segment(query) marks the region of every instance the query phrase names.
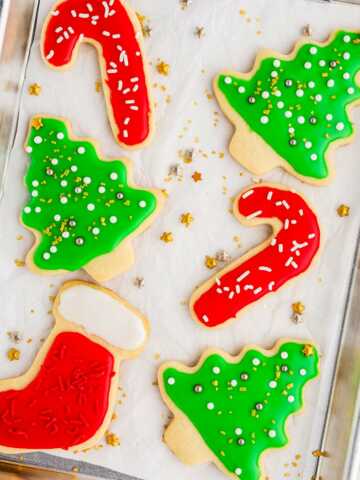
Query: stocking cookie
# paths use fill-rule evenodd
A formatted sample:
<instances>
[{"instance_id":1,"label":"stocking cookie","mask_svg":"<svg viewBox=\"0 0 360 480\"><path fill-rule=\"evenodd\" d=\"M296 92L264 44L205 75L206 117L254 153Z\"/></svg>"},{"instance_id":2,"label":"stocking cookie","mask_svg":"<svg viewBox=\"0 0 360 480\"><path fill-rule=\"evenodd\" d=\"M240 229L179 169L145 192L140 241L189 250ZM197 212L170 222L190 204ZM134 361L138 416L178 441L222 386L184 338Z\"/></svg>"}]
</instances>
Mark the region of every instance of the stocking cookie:
<instances>
[{"instance_id":1,"label":"stocking cookie","mask_svg":"<svg viewBox=\"0 0 360 480\"><path fill-rule=\"evenodd\" d=\"M161 367L158 378L161 395L174 416L164 435L164 441L181 461L189 465L212 462L232 479L257 480L263 478L261 463L262 457L266 449L284 447L288 442L285 426L287 418L303 407L303 389L306 383L318 375L318 352L312 344L284 340L277 343L272 350L263 350L253 346L246 347L239 356L233 357L222 351L212 349L205 351L197 365L191 368L176 362L167 363Z\"/></svg>"},{"instance_id":2,"label":"stocking cookie","mask_svg":"<svg viewBox=\"0 0 360 480\"><path fill-rule=\"evenodd\" d=\"M360 33L338 31L326 42L322 43L306 40L299 41L291 55L283 55L267 50L259 55L251 72L244 74L225 72L219 75L214 82L214 90L220 105L225 114L234 125L236 130L230 144L230 149L232 156L254 174L261 175L274 168L280 166L306 182L317 184L326 183L331 180L331 166L329 162L335 148L351 141L354 130L348 115L349 108L359 103L360 99L359 79L360 59Z\"/></svg>"},{"instance_id":3,"label":"stocking cookie","mask_svg":"<svg viewBox=\"0 0 360 480\"><path fill-rule=\"evenodd\" d=\"M75 61L81 42L88 42L97 48L109 120L115 137L121 146L127 148L140 147L150 139L153 130L152 107L149 90L145 63L141 48L141 28L134 12L121 0L62 0L55 5L46 20L43 30L41 43L43 58L48 65L54 68L62 68L70 66Z\"/></svg>"},{"instance_id":4,"label":"stocking cookie","mask_svg":"<svg viewBox=\"0 0 360 480\"><path fill-rule=\"evenodd\" d=\"M58 449L75 450L89 448L95 445L104 434L111 420L117 391L120 361L137 355L144 346L148 333L148 322L143 316L113 292L86 282L73 281L64 284L57 295L53 307L55 325L48 338L42 346L29 370L21 376L0 381L0 451L4 453L12 453L36 450L47 450Z\"/></svg>"},{"instance_id":5,"label":"stocking cookie","mask_svg":"<svg viewBox=\"0 0 360 480\"><path fill-rule=\"evenodd\" d=\"M132 186L130 163L126 160L102 161L93 141L71 137L70 125L62 119L43 117L33 117L25 148L30 158L30 164L24 180L31 196L21 214L22 223L35 234L36 240L35 244L27 256L27 265L38 273L56 274L83 268L97 281L107 280L117 275L130 267L134 260L131 239L151 224L162 207L163 197L162 193L153 189L141 190Z\"/></svg>"},{"instance_id":6,"label":"stocking cookie","mask_svg":"<svg viewBox=\"0 0 360 480\"><path fill-rule=\"evenodd\" d=\"M289 281L307 271L311 265L320 247L320 230L317 218L315 214L301 195L277 185L265 184L255 184L247 188L239 194L234 203L234 214L242 224L252 226L265 223L271 225L273 229L273 233L267 240L238 259L216 274L194 292L190 301L190 307L193 318L205 327L213 328L219 326L232 319L252 303L269 294L275 292Z\"/></svg>"}]
</instances>

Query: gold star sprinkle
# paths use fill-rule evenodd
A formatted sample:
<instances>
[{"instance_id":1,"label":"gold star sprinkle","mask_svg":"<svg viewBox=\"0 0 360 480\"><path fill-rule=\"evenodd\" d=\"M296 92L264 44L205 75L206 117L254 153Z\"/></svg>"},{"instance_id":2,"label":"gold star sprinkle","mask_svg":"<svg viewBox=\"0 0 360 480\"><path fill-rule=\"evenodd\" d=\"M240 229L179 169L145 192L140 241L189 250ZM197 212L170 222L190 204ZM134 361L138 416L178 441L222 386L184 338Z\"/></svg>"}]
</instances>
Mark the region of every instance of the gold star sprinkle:
<instances>
[{"instance_id":1,"label":"gold star sprinkle","mask_svg":"<svg viewBox=\"0 0 360 480\"><path fill-rule=\"evenodd\" d=\"M199 26L197 27L196 28L194 32L195 36L196 36L200 39L201 38L205 35L205 28L201 26L201 27Z\"/></svg>"},{"instance_id":2,"label":"gold star sprinkle","mask_svg":"<svg viewBox=\"0 0 360 480\"><path fill-rule=\"evenodd\" d=\"M138 288L143 288L145 284L144 278L142 277L136 277L134 280L134 285Z\"/></svg>"},{"instance_id":3,"label":"gold star sprinkle","mask_svg":"<svg viewBox=\"0 0 360 480\"><path fill-rule=\"evenodd\" d=\"M217 266L217 262L216 258L210 256L206 256L205 259L205 266L209 269L213 269Z\"/></svg>"},{"instance_id":4,"label":"gold star sprinkle","mask_svg":"<svg viewBox=\"0 0 360 480\"><path fill-rule=\"evenodd\" d=\"M292 310L294 314L302 315L304 313L305 309L305 305L301 302L296 302L292 304Z\"/></svg>"},{"instance_id":5,"label":"gold star sprinkle","mask_svg":"<svg viewBox=\"0 0 360 480\"><path fill-rule=\"evenodd\" d=\"M182 10L184 10L190 6L192 2L192 0L180 0L180 5Z\"/></svg>"},{"instance_id":6,"label":"gold star sprinkle","mask_svg":"<svg viewBox=\"0 0 360 480\"><path fill-rule=\"evenodd\" d=\"M95 83L95 90L97 93L101 93L102 89L102 84L100 80L97 80Z\"/></svg>"},{"instance_id":7,"label":"gold star sprinkle","mask_svg":"<svg viewBox=\"0 0 360 480\"><path fill-rule=\"evenodd\" d=\"M187 227L189 227L193 221L194 219L191 213L189 212L185 213L183 213L180 217L180 222L186 226Z\"/></svg>"},{"instance_id":8,"label":"gold star sprinkle","mask_svg":"<svg viewBox=\"0 0 360 480\"><path fill-rule=\"evenodd\" d=\"M115 447L120 445L120 440L118 436L115 433L107 432L105 436L105 440L108 445Z\"/></svg>"},{"instance_id":9,"label":"gold star sprinkle","mask_svg":"<svg viewBox=\"0 0 360 480\"><path fill-rule=\"evenodd\" d=\"M161 75L168 76L170 72L170 65L168 64L163 61L159 61L156 66L156 68L159 74Z\"/></svg>"},{"instance_id":10,"label":"gold star sprinkle","mask_svg":"<svg viewBox=\"0 0 360 480\"><path fill-rule=\"evenodd\" d=\"M37 117L33 119L31 123L31 126L37 130L38 130L43 127L42 119L38 117Z\"/></svg>"},{"instance_id":11,"label":"gold star sprinkle","mask_svg":"<svg viewBox=\"0 0 360 480\"><path fill-rule=\"evenodd\" d=\"M306 357L312 356L314 353L314 347L312 345L308 344L306 344L303 349L302 352Z\"/></svg>"},{"instance_id":12,"label":"gold star sprinkle","mask_svg":"<svg viewBox=\"0 0 360 480\"><path fill-rule=\"evenodd\" d=\"M28 93L33 96L39 96L41 92L41 86L39 84L35 83L30 85L29 85L28 89Z\"/></svg>"},{"instance_id":13,"label":"gold star sprinkle","mask_svg":"<svg viewBox=\"0 0 360 480\"><path fill-rule=\"evenodd\" d=\"M7 356L10 361L16 361L20 359L20 356L21 354L19 350L15 348L8 349Z\"/></svg>"},{"instance_id":14,"label":"gold star sprinkle","mask_svg":"<svg viewBox=\"0 0 360 480\"><path fill-rule=\"evenodd\" d=\"M202 174L199 172L195 171L192 176L192 178L196 183L202 181Z\"/></svg>"},{"instance_id":15,"label":"gold star sprinkle","mask_svg":"<svg viewBox=\"0 0 360 480\"><path fill-rule=\"evenodd\" d=\"M342 204L338 207L337 212L340 217L345 217L350 215L350 207L348 205Z\"/></svg>"},{"instance_id":16,"label":"gold star sprinkle","mask_svg":"<svg viewBox=\"0 0 360 480\"><path fill-rule=\"evenodd\" d=\"M17 268L18 267L24 267L25 265L25 261L20 259L15 259L14 262Z\"/></svg>"},{"instance_id":17,"label":"gold star sprinkle","mask_svg":"<svg viewBox=\"0 0 360 480\"><path fill-rule=\"evenodd\" d=\"M160 240L161 240L165 243L170 243L174 240L172 232L163 232L161 236L160 235Z\"/></svg>"},{"instance_id":18,"label":"gold star sprinkle","mask_svg":"<svg viewBox=\"0 0 360 480\"><path fill-rule=\"evenodd\" d=\"M330 456L328 452L326 451L318 450L316 450L312 452L312 455L317 458L322 457L328 457Z\"/></svg>"},{"instance_id":19,"label":"gold star sprinkle","mask_svg":"<svg viewBox=\"0 0 360 480\"><path fill-rule=\"evenodd\" d=\"M142 31L144 38L148 38L150 37L152 32L152 27L151 29L150 25L146 24L142 26Z\"/></svg>"}]
</instances>

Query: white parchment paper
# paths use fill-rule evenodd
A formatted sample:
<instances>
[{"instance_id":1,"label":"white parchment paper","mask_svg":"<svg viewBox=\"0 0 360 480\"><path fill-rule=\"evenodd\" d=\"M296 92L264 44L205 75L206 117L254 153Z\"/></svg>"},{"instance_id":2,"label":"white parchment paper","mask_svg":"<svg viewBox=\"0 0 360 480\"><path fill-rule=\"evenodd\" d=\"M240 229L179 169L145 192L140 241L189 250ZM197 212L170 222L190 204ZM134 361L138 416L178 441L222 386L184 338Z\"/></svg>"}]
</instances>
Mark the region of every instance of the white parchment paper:
<instances>
[{"instance_id":1,"label":"white parchment paper","mask_svg":"<svg viewBox=\"0 0 360 480\"><path fill-rule=\"evenodd\" d=\"M240 225L229 212L232 197L252 181L251 176L229 156L226 148L233 128L221 113L215 101L207 97L212 78L219 70L226 68L243 71L250 69L259 48L269 47L284 53L290 51L306 23L312 26L314 39L323 40L336 28L358 29L360 24L360 7L328 6L301 0L194 0L188 9L182 11L177 0L132 0L131 4L149 18L153 31L145 45L149 60L156 108L156 135L151 145L144 150L125 155L133 159L136 183L168 189L169 197L163 213L152 227L134 242L136 262L132 270L107 284L148 316L152 327L152 334L146 350L138 359L123 363L120 382L127 395L117 409L119 417L109 428L121 437L121 447L105 446L101 449L76 455L57 452L62 456L91 462L146 479L220 479L224 476L213 466L186 467L178 461L162 442L163 427L169 414L153 384L158 366L169 358L192 364L206 346L217 346L235 355L248 342L270 347L278 337L308 338L318 342L322 353L321 377L306 390L306 409L288 422L291 441L286 448L272 452L265 457L266 475L277 480L289 473L290 478L310 478L313 466L311 451L317 449L328 395L340 326L352 263L360 215L359 209L360 139L358 134L353 144L338 151L335 157L336 179L329 187L309 187L279 170L267 174L263 179L285 184L305 194L317 210L324 233L323 251L313 270L279 293L256 304L239 320L227 328L213 332L204 330L191 320L186 302L194 287L211 275L204 265L204 257L223 248L234 258L242 254L266 237L267 228L250 229ZM103 96L95 91L95 82L100 77L94 48L83 46L74 68L65 72L52 71L45 66L40 57L38 28L27 71L25 87L34 82L41 84L42 92L39 98L23 93L18 132L8 171L5 195L0 205L0 374L2 378L20 374L28 368L52 324L50 295L54 295L62 282L71 278L87 278L83 273L57 277L36 276L24 268L15 267L14 259L23 259L32 242L32 237L19 223L18 218L27 196L22 180L27 166L27 159L22 148L30 116L40 113L70 118L76 135L94 137L100 142L104 155L116 158L124 155L112 137L105 112ZM196 148L193 164L184 164L183 181L166 179L170 165L179 162L178 149ZM10 330L18 330L33 342L20 344L21 361L9 363L6 359L6 351L11 345L5 333ZM296 325L290 321L291 303L299 300L306 305L305 324ZM159 76L154 67L159 58L172 65L169 77ZM351 217L339 219L335 210L341 202L351 205ZM179 223L180 213L190 211L196 219L189 229ZM158 239L163 231L173 231L174 242L166 245ZM51 6L52 0L42 0L39 27ZM205 36L199 40L193 33L196 26L205 26ZM141 290L132 284L136 276L144 277L145 285ZM190 176L196 170L203 174L203 181L195 184ZM354 121L360 127L360 112L353 112ZM240 236L240 247L234 240L234 236Z\"/></svg>"}]
</instances>

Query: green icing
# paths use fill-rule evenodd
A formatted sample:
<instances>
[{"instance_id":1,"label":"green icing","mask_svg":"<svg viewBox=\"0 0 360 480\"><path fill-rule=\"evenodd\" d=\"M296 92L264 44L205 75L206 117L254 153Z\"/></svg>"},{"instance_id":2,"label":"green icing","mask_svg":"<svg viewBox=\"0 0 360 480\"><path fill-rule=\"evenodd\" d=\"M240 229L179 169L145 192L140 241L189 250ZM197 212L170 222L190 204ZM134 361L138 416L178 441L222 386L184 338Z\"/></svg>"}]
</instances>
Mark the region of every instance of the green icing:
<instances>
[{"instance_id":1,"label":"green icing","mask_svg":"<svg viewBox=\"0 0 360 480\"><path fill-rule=\"evenodd\" d=\"M42 236L34 253L33 261L40 269L51 270L63 269L73 271L79 269L98 256L111 252L146 220L155 211L157 203L156 196L151 192L130 187L127 182L127 172L125 164L121 161L101 161L93 144L88 141L70 139L66 124L57 118L34 118L25 149L30 157L30 163L25 179L25 183L31 195L22 213L22 221L26 226L38 231Z\"/></svg>"},{"instance_id":2,"label":"green icing","mask_svg":"<svg viewBox=\"0 0 360 480\"><path fill-rule=\"evenodd\" d=\"M302 390L307 381L318 375L318 354L315 348L309 345L289 342L281 345L275 355L269 357L254 349L247 351L241 360L235 363L229 363L222 355L214 354L207 356L197 371L191 373L173 368L165 368L162 377L165 392L175 406L189 419L201 436L205 443L229 473L243 480L258 480L260 476L259 458L267 448L278 448L286 445L285 420L302 406ZM306 356L304 348L310 349Z\"/></svg>"},{"instance_id":3,"label":"green icing","mask_svg":"<svg viewBox=\"0 0 360 480\"><path fill-rule=\"evenodd\" d=\"M306 43L298 49L295 56L292 60L270 57L263 59L254 75L247 79L229 75L219 75L217 85L234 111L268 144L300 175L318 180L327 178L329 174L325 158L328 147L334 141L353 134L353 127L346 112L346 107L353 102L360 99L360 89L355 80L356 75L360 69L360 33L339 31L328 44L321 46L310 43Z\"/></svg>"}]
</instances>

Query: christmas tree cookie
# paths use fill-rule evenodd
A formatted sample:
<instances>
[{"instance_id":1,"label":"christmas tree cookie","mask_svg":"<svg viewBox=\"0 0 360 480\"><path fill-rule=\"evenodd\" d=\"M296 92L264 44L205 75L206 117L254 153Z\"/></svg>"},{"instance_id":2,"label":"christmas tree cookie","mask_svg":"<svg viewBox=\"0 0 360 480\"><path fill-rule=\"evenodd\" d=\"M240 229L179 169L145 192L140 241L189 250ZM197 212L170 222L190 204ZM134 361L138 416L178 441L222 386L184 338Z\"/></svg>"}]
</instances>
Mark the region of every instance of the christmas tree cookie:
<instances>
[{"instance_id":1,"label":"christmas tree cookie","mask_svg":"<svg viewBox=\"0 0 360 480\"><path fill-rule=\"evenodd\" d=\"M27 265L37 273L56 274L83 268L97 281L107 280L117 275L131 266L134 260L131 239L151 224L162 207L163 195L157 190L135 188L132 184L130 163L125 160L102 161L93 141L80 139L72 137L69 123L61 119L37 116L32 119L25 149L31 160L24 180L30 194L29 200L22 210L21 221L36 237L35 243L27 256Z\"/></svg>"},{"instance_id":2,"label":"christmas tree cookie","mask_svg":"<svg viewBox=\"0 0 360 480\"><path fill-rule=\"evenodd\" d=\"M45 22L42 34L41 43L42 55L46 64L55 69L62 69L69 68L76 60L78 52L82 43L89 43L97 49L108 116L114 136L120 145L125 148L133 148L142 146L150 140L153 132L153 109L148 82L146 63L142 50L141 41L142 37L141 26L136 15L123 0L60 0L54 5Z\"/></svg>"},{"instance_id":3,"label":"christmas tree cookie","mask_svg":"<svg viewBox=\"0 0 360 480\"><path fill-rule=\"evenodd\" d=\"M159 372L159 384L162 397L174 416L164 435L165 442L180 460L188 464L198 464L212 461L231 478L245 480L259 480L263 478L261 465L262 455L267 449L284 447L287 443L286 424L288 417L301 409L303 405L303 389L306 383L318 375L318 353L314 345L296 341L284 340L277 343L273 349L268 351L252 346L246 347L239 356L233 357L222 351L212 350L205 351L197 365L191 368L175 362L168 363L162 366Z\"/></svg>"},{"instance_id":4,"label":"christmas tree cookie","mask_svg":"<svg viewBox=\"0 0 360 480\"><path fill-rule=\"evenodd\" d=\"M360 33L338 31L325 43L303 40L298 43L291 54L283 55L267 50L259 55L251 72L244 74L225 72L217 76L214 82L214 90L220 105L225 114L233 124L236 130L230 144L230 149L232 156L254 174L261 175L274 168L280 166L308 183L319 184L330 182L332 174L330 160L335 148L351 141L354 131L353 125L349 118L349 108L360 102Z\"/></svg>"},{"instance_id":5,"label":"christmas tree cookie","mask_svg":"<svg viewBox=\"0 0 360 480\"><path fill-rule=\"evenodd\" d=\"M141 352L147 339L149 327L146 319L126 302L110 290L86 282L72 281L64 284L56 296L53 307L55 325L37 355L30 369L24 375L0 381L0 453L18 453L26 451L62 449L71 451L90 448L97 444L105 433L111 421L117 396L120 365L123 360L134 357Z\"/></svg>"}]
</instances>

